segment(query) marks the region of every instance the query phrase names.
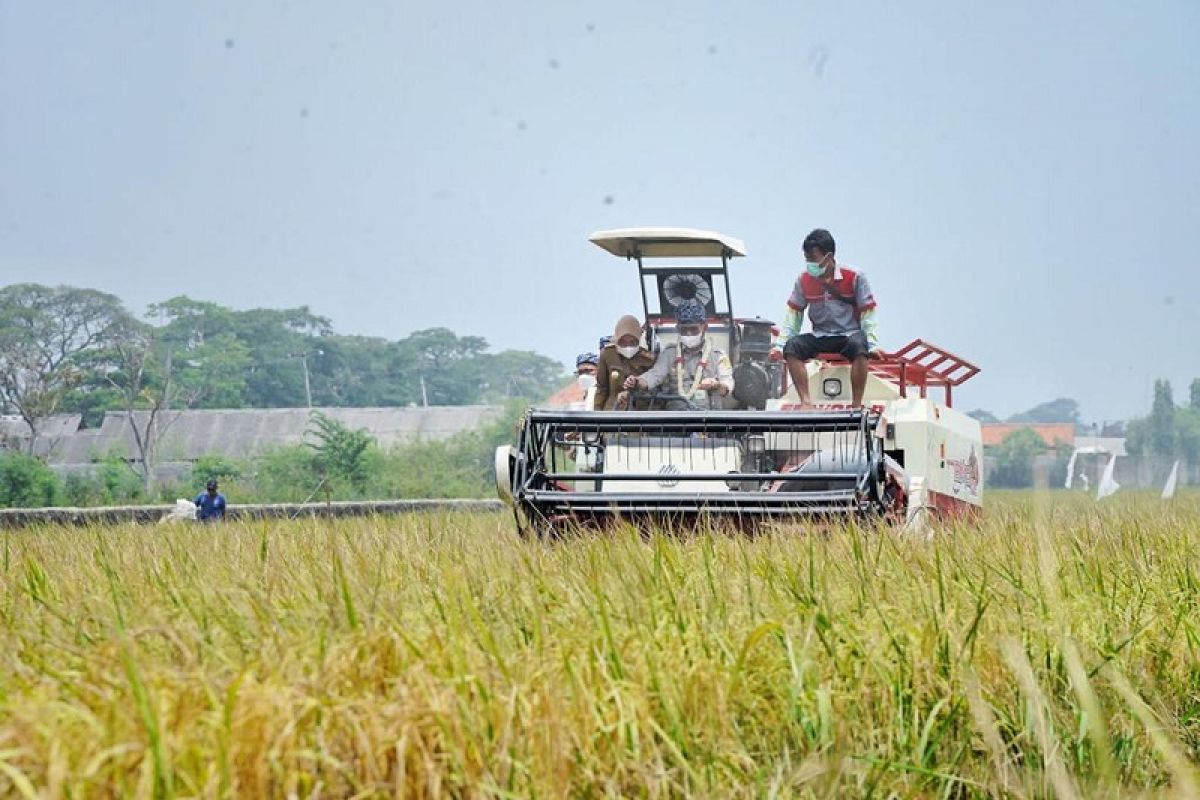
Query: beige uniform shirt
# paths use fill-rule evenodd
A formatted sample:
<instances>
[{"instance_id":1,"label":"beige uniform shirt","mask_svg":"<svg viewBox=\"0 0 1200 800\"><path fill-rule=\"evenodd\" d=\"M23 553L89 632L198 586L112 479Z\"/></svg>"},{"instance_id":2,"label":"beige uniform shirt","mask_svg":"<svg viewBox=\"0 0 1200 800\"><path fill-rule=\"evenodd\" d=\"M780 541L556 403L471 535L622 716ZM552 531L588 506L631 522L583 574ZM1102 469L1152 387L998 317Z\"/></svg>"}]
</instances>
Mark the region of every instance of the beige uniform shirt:
<instances>
[{"instance_id":1,"label":"beige uniform shirt","mask_svg":"<svg viewBox=\"0 0 1200 800\"><path fill-rule=\"evenodd\" d=\"M701 370L701 362L704 355L704 343L700 348L683 350L682 358L679 357L679 345L672 345L662 348L653 367L641 376L649 389L659 389L665 393L679 392L686 396L699 381L696 377L699 369L701 378L711 378L717 380L731 394L734 388L733 370L729 357L717 348L711 348ZM690 407L702 409L722 409L722 395L718 389L703 391L697 390L689 397L685 397Z\"/></svg>"}]
</instances>

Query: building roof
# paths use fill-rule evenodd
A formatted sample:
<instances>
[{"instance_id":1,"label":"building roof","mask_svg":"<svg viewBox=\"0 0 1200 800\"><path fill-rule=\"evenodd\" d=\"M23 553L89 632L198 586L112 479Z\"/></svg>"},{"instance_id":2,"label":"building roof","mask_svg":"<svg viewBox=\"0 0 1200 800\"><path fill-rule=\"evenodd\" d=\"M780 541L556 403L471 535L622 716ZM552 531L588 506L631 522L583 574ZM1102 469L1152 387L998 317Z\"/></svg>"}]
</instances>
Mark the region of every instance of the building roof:
<instances>
[{"instance_id":1,"label":"building roof","mask_svg":"<svg viewBox=\"0 0 1200 800\"><path fill-rule=\"evenodd\" d=\"M158 456L160 462L191 461L212 453L239 459L256 455L275 446L301 443L310 427L310 410L306 408L238 409L172 411L161 414L157 422L160 433ZM420 441L441 440L496 419L504 412L500 405L361 408L314 408L352 429L364 429L383 447ZM109 411L99 428L79 431L60 438L49 452L49 463L62 465L89 463L111 452L132 461L139 457L128 413L121 411ZM133 420L140 430L145 430L149 412L134 411Z\"/></svg>"},{"instance_id":2,"label":"building roof","mask_svg":"<svg viewBox=\"0 0 1200 800\"><path fill-rule=\"evenodd\" d=\"M63 439L76 434L82 422L82 414L56 414L39 420L38 438L33 451L36 455L45 456L53 451ZM30 433L28 426L19 415L0 415L0 449L8 448L26 450Z\"/></svg>"},{"instance_id":3,"label":"building roof","mask_svg":"<svg viewBox=\"0 0 1200 800\"><path fill-rule=\"evenodd\" d=\"M567 408L576 403L582 403L586 398L587 394L575 379L568 384L564 385L538 406L549 408Z\"/></svg>"},{"instance_id":4,"label":"building roof","mask_svg":"<svg viewBox=\"0 0 1200 800\"><path fill-rule=\"evenodd\" d=\"M1060 443L1072 447L1075 440L1075 425L1071 423L981 423L982 440L984 447L992 447L1000 444L1007 436L1021 429L1031 429L1040 436L1047 447L1054 448Z\"/></svg>"}]
</instances>

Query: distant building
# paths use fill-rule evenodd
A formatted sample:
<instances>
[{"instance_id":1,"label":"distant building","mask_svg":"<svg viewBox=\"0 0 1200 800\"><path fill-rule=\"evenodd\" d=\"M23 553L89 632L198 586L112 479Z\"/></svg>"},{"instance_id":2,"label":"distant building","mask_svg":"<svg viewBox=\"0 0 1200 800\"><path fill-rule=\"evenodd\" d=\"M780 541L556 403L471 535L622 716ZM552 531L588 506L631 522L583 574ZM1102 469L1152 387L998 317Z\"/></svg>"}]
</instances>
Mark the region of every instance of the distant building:
<instances>
[{"instance_id":1,"label":"distant building","mask_svg":"<svg viewBox=\"0 0 1200 800\"><path fill-rule=\"evenodd\" d=\"M985 449L999 445L1003 440L1016 431L1023 429L1031 429L1040 436L1048 449L1056 449L1060 446L1065 446L1069 450L1074 446L1075 438L1075 425L1071 423L982 423L981 428L983 445Z\"/></svg>"},{"instance_id":2,"label":"distant building","mask_svg":"<svg viewBox=\"0 0 1200 800\"><path fill-rule=\"evenodd\" d=\"M995 466L994 456L988 452L997 447L1009 436L1023 429L1030 429L1039 436L1046 447L1046 451L1034 457L1032 462L1034 487L1040 489L1050 488L1052 483L1051 474L1059 457L1067 458L1074 449L1075 427L1074 423L981 423L981 432L985 455L984 459L985 474L990 475Z\"/></svg>"},{"instance_id":3,"label":"distant building","mask_svg":"<svg viewBox=\"0 0 1200 800\"><path fill-rule=\"evenodd\" d=\"M1026 428L1034 431L1046 445L1047 451L1034 458L1034 479L1036 488L1062 488L1057 478L1051 482L1050 477L1060 459L1076 454L1072 480L1072 488L1095 487L1109 458L1113 456L1119 457L1116 465L1118 482L1128 487L1149 485L1149 479L1142 475L1145 470L1144 459L1126 458L1125 436L1112 434L1124 431L1124 424L1107 424L1103 429L1093 426L1092 430L1109 435L1076 435L1076 425L1069 423L985 423L980 426L985 450L985 464L989 473L994 466L993 458L986 453L1014 432Z\"/></svg>"},{"instance_id":4,"label":"distant building","mask_svg":"<svg viewBox=\"0 0 1200 800\"><path fill-rule=\"evenodd\" d=\"M570 383L565 385L544 401L538 405L542 407L559 409L572 407L576 403L582 403L586 396L586 392L573 378Z\"/></svg>"},{"instance_id":5,"label":"distant building","mask_svg":"<svg viewBox=\"0 0 1200 800\"><path fill-rule=\"evenodd\" d=\"M57 448L63 439L74 435L78 432L82 421L82 414L57 414L41 419L38 424L38 437L32 450L35 455L48 459ZM0 451L8 450L23 452L29 452L30 429L24 419L17 415L0 415Z\"/></svg>"},{"instance_id":6,"label":"distant building","mask_svg":"<svg viewBox=\"0 0 1200 800\"><path fill-rule=\"evenodd\" d=\"M575 408L577 403L582 403L588 397L588 393L572 378L571 383L567 384L540 403L536 404L540 408Z\"/></svg>"}]
</instances>

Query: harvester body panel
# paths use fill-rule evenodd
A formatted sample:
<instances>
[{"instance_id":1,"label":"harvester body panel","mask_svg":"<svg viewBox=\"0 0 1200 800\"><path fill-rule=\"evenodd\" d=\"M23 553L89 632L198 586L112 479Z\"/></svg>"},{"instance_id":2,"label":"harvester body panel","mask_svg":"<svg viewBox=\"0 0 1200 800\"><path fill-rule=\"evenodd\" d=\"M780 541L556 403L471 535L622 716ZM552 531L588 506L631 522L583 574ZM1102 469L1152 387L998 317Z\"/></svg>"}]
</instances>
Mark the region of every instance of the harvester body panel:
<instances>
[{"instance_id":1,"label":"harvester body panel","mask_svg":"<svg viewBox=\"0 0 1200 800\"><path fill-rule=\"evenodd\" d=\"M611 438L605 450L604 472L608 475L635 474L633 479L610 477L598 482L604 492L639 492L645 490L647 485L646 476L652 476L655 491L686 493L729 492L725 477L706 480L683 480L679 477L683 471L723 476L737 471L742 459L738 441L731 439L705 441L701 447L690 437L648 437L622 436L618 434Z\"/></svg>"}]
</instances>

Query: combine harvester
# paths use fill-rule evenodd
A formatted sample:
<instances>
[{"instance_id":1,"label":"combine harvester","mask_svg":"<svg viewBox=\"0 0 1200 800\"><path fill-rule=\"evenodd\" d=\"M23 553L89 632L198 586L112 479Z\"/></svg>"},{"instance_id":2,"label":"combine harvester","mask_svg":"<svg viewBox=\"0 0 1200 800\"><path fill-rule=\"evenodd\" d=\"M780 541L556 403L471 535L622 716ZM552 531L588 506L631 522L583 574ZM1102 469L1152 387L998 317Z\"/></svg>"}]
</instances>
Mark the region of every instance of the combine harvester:
<instances>
[{"instance_id":1,"label":"combine harvester","mask_svg":"<svg viewBox=\"0 0 1200 800\"><path fill-rule=\"evenodd\" d=\"M687 405L682 396L661 391L632 393L633 411L571 411L531 409L521 422L515 446L500 447L496 454L497 489L501 499L513 506L521 533L549 534L560 524L603 522L616 518L690 523L703 517L753 524L768 519L884 518L898 525L925 526L930 520L978 514L982 501L982 448L979 422L952 407L953 389L979 372L977 366L919 339L871 363L862 410L850 407L850 365L834 354L809 363L808 376L816 408L802 409L782 363L769 358L775 327L769 320L734 316L728 271L730 259L746 255L742 241L700 230L641 228L597 232L589 240L613 255L636 262L650 349L676 343L674 307L688 300L700 301L708 311L707 335L733 362L736 389L720 410L669 410ZM942 389L944 403L929 397L930 389Z\"/></svg>"}]
</instances>

